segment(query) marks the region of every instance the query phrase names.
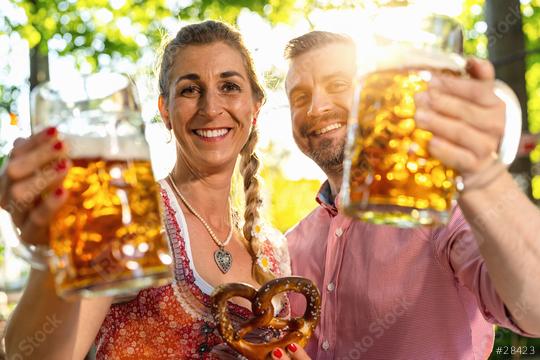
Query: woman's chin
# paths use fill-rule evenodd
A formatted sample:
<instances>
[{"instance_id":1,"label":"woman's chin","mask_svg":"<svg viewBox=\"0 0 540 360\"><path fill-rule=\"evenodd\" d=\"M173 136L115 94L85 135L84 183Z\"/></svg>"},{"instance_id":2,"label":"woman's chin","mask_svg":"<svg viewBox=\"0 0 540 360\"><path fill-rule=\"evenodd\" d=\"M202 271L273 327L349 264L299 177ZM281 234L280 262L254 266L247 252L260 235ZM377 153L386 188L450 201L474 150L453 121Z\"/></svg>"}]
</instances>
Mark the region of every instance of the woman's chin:
<instances>
[{"instance_id":1,"label":"woman's chin","mask_svg":"<svg viewBox=\"0 0 540 360\"><path fill-rule=\"evenodd\" d=\"M216 156L212 156L210 153L208 156L204 156L197 161L193 158L190 159L191 167L197 169L202 173L215 173L229 170L235 166L236 162L237 156L232 157Z\"/></svg>"}]
</instances>

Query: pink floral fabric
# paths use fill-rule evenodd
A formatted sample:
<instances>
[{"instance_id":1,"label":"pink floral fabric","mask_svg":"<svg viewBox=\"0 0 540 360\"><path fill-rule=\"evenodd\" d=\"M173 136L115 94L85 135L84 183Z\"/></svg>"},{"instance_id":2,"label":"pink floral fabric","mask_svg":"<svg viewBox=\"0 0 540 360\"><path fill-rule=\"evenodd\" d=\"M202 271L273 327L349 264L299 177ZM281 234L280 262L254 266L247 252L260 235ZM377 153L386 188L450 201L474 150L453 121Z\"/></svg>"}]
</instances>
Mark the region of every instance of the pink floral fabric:
<instances>
[{"instance_id":1,"label":"pink floral fabric","mask_svg":"<svg viewBox=\"0 0 540 360\"><path fill-rule=\"evenodd\" d=\"M212 350L216 348L224 349L223 342L216 328L217 325L210 312L211 298L196 285L194 276L187 254L181 227L171 201L177 201L163 187L161 192L165 213L165 224L174 259L174 272L175 278L172 284L157 288L151 288L140 291L134 299L128 302L112 305L96 337L97 360L114 359L130 360L141 359L213 359L217 357ZM244 321L251 316L251 312L247 309L231 303L228 307L234 321ZM269 241L264 253L272 264L272 270L280 271ZM279 316L289 316L289 305L287 300Z\"/></svg>"}]
</instances>

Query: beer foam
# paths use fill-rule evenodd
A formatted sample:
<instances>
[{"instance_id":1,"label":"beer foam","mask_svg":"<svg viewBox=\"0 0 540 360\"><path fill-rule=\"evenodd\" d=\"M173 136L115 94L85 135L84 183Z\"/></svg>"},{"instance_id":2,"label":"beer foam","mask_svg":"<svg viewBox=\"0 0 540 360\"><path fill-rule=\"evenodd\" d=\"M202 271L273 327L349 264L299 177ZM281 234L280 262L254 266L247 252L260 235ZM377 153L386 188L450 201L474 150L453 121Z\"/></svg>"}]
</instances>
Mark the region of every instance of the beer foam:
<instances>
[{"instance_id":1,"label":"beer foam","mask_svg":"<svg viewBox=\"0 0 540 360\"><path fill-rule=\"evenodd\" d=\"M393 45L380 48L375 54L373 68L368 71L376 71L396 69L415 68L445 69L461 73L465 70L466 61L463 57L457 54L444 52L439 50L431 49L425 49L413 48L406 46Z\"/></svg>"},{"instance_id":2,"label":"beer foam","mask_svg":"<svg viewBox=\"0 0 540 360\"><path fill-rule=\"evenodd\" d=\"M150 160L150 154L148 145L141 136L105 137L95 137L72 135L64 135L64 140L67 145L70 158L75 159L90 159L97 158L107 160Z\"/></svg>"}]
</instances>

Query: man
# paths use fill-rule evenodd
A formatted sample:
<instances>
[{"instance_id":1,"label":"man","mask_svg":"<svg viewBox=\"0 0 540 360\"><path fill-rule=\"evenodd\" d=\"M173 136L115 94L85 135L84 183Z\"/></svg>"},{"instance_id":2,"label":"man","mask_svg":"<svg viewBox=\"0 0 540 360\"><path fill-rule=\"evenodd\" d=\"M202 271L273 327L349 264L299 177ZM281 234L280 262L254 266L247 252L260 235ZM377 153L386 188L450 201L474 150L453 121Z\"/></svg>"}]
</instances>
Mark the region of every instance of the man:
<instances>
[{"instance_id":1,"label":"man","mask_svg":"<svg viewBox=\"0 0 540 360\"><path fill-rule=\"evenodd\" d=\"M484 359L490 354L494 341L493 323L528 336L540 336L540 283L536 280L540 265L540 213L519 189L507 171L497 171L498 162L492 161L504 128L505 105L493 92L494 71L490 63L469 59L467 69L472 79L462 79L438 76L431 81L429 91L417 96L417 124L435 134L429 146L431 154L461 173L469 186L461 193L455 213L447 227L403 229L354 221L340 213L336 203L341 184L347 120L355 72L355 46L348 37L326 32L312 32L290 41L285 52L291 64L286 81L286 89L290 104L294 138L299 148L323 170L328 178L316 198L320 205L287 234L294 273L314 280L322 292L322 317L315 336L305 349L313 359ZM294 298L292 310L299 314L303 309L302 301Z\"/></svg>"}]
</instances>

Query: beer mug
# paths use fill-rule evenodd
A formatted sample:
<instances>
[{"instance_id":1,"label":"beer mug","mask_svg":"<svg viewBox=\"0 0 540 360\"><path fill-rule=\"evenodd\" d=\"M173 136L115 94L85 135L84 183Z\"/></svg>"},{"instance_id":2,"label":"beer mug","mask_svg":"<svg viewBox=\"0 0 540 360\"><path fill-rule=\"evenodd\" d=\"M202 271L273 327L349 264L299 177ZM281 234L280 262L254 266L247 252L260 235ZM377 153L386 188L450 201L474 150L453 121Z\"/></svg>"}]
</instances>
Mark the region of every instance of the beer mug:
<instances>
[{"instance_id":1,"label":"beer mug","mask_svg":"<svg viewBox=\"0 0 540 360\"><path fill-rule=\"evenodd\" d=\"M118 74L96 74L80 79L71 79L65 84L44 83L32 91L31 112L32 133L36 133L50 126L56 127L67 148L72 165L63 184L69 195L68 200L55 217L50 228L50 250L44 259L54 276L57 293L63 297L115 296L122 295L147 287L165 285L172 280L171 257L168 242L162 233L162 221L161 204L158 185L154 179L150 161L149 148L144 136L144 125L140 112L140 107L134 88L128 79ZM31 261L43 263L34 256Z\"/></svg>"},{"instance_id":2,"label":"beer mug","mask_svg":"<svg viewBox=\"0 0 540 360\"><path fill-rule=\"evenodd\" d=\"M428 153L428 144L432 136L430 132L417 128L415 121L415 95L428 89L430 79L435 75L442 74L459 77L467 76L465 69L466 61L462 56L463 39L460 25L452 18L440 15L419 13L412 7L384 9L374 23L374 46L371 53L362 52L360 58L370 58L360 69L359 79L349 120L343 182L341 194L341 207L346 214L372 223L408 227L447 224L457 195L458 174ZM508 164L515 158L521 131L521 112L519 103L510 88L501 82L497 82L496 92L507 104L506 134L501 145L500 159ZM408 23L401 31L395 31L390 24L401 24L404 17Z\"/></svg>"}]
</instances>

